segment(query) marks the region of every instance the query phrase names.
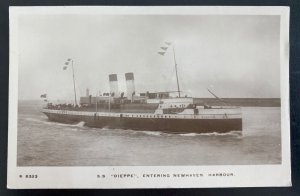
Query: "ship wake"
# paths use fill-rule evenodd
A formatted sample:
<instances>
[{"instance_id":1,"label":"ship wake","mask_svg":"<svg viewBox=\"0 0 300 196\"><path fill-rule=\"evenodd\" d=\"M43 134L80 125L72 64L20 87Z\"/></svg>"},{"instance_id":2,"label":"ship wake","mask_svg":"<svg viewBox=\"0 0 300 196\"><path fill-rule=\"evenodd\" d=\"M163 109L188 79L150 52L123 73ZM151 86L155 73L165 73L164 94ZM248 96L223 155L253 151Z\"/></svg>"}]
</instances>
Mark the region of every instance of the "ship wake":
<instances>
[{"instance_id":1,"label":"ship wake","mask_svg":"<svg viewBox=\"0 0 300 196\"><path fill-rule=\"evenodd\" d=\"M205 133L190 133L178 134L181 136L242 136L242 131L229 131L231 132L221 133L217 132Z\"/></svg>"},{"instance_id":2,"label":"ship wake","mask_svg":"<svg viewBox=\"0 0 300 196\"><path fill-rule=\"evenodd\" d=\"M29 121L37 123L42 123L48 125L54 125L66 127L76 127L81 128L85 127L85 124L87 124L83 121L81 121L75 124L67 124L51 121L50 121L46 118L34 118L28 117L24 119L27 121Z\"/></svg>"},{"instance_id":3,"label":"ship wake","mask_svg":"<svg viewBox=\"0 0 300 196\"><path fill-rule=\"evenodd\" d=\"M70 126L82 128L86 126L84 125L87 124L83 121L81 121L78 123Z\"/></svg>"},{"instance_id":4,"label":"ship wake","mask_svg":"<svg viewBox=\"0 0 300 196\"><path fill-rule=\"evenodd\" d=\"M238 137L242 136L242 131L232 131L224 133L215 132L207 133L169 133L157 131L145 131L129 130L131 131L135 134L142 134L154 136L176 136L189 137L206 136L234 136Z\"/></svg>"}]
</instances>

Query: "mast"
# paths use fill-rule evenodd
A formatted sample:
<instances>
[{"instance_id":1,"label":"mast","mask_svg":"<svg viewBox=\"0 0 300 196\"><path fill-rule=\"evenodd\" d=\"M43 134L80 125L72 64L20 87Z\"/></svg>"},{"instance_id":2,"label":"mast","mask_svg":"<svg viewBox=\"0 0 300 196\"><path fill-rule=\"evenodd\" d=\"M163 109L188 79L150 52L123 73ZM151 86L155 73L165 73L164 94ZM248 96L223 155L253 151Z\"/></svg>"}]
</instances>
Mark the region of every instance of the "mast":
<instances>
[{"instance_id":1,"label":"mast","mask_svg":"<svg viewBox=\"0 0 300 196\"><path fill-rule=\"evenodd\" d=\"M109 93L109 101L108 99L109 112L111 112L111 107L110 98L110 94L112 93Z\"/></svg>"},{"instance_id":2,"label":"mast","mask_svg":"<svg viewBox=\"0 0 300 196\"><path fill-rule=\"evenodd\" d=\"M96 114L98 111L98 91L96 94Z\"/></svg>"},{"instance_id":3,"label":"mast","mask_svg":"<svg viewBox=\"0 0 300 196\"><path fill-rule=\"evenodd\" d=\"M176 75L177 87L178 97L182 97L180 95L180 88L178 76L177 64L176 60L175 51L174 43L173 45L172 42L166 42L164 43L168 46L160 47L163 51L159 51L158 54L162 55L163 57L169 47L172 45L173 50L173 54L175 67Z\"/></svg>"},{"instance_id":4,"label":"mast","mask_svg":"<svg viewBox=\"0 0 300 196\"><path fill-rule=\"evenodd\" d=\"M75 107L77 104L77 98L76 93L75 80L74 67L73 63L74 65L74 60L72 58L68 58L66 62L65 61L65 65L69 65L69 63L71 63L72 69L73 83L74 92L75 102ZM65 66L64 65L63 70L65 70L68 68Z\"/></svg>"},{"instance_id":5,"label":"mast","mask_svg":"<svg viewBox=\"0 0 300 196\"><path fill-rule=\"evenodd\" d=\"M75 101L75 107L77 104L77 99L76 94L75 81L74 69L73 64L73 59L71 59L72 66L73 78L73 85L74 89Z\"/></svg>"},{"instance_id":6,"label":"mast","mask_svg":"<svg viewBox=\"0 0 300 196\"><path fill-rule=\"evenodd\" d=\"M177 89L179 97L180 97L180 89L179 82L178 78L177 65L175 54L174 44L173 46L172 44L173 52L175 67L176 75L177 85Z\"/></svg>"}]
</instances>

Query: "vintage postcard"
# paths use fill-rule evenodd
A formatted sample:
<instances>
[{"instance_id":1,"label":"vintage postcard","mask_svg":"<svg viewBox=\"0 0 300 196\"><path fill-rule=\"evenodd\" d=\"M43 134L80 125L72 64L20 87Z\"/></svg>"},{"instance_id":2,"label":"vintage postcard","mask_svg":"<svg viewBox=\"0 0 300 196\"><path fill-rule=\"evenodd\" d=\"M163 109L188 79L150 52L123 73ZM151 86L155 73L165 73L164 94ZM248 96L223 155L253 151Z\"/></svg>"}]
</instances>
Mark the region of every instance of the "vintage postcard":
<instances>
[{"instance_id":1,"label":"vintage postcard","mask_svg":"<svg viewBox=\"0 0 300 196\"><path fill-rule=\"evenodd\" d=\"M291 186L290 150L289 85L289 7L183 7L179 6L167 7L76 6L56 7L10 7L10 50L9 105L8 187L13 189L48 188L155 188Z\"/></svg>"}]
</instances>

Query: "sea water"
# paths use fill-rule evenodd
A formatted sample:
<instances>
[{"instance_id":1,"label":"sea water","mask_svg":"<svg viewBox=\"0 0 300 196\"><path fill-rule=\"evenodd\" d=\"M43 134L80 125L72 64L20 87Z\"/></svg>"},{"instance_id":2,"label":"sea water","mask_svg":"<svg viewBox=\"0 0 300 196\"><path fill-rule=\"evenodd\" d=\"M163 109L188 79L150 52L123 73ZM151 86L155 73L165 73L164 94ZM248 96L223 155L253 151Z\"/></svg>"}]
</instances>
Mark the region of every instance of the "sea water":
<instances>
[{"instance_id":1,"label":"sea water","mask_svg":"<svg viewBox=\"0 0 300 196\"><path fill-rule=\"evenodd\" d=\"M194 133L178 134L170 134L161 132L128 130L91 128L84 126L84 122L73 125L59 123L48 121L47 117L41 112L42 104L38 101L19 101L18 106L17 155L17 166L130 166L173 165L231 165L254 164L281 164L281 141L280 118L280 107L243 107L243 131L234 131L227 133L212 133L198 134Z\"/></svg>"}]
</instances>

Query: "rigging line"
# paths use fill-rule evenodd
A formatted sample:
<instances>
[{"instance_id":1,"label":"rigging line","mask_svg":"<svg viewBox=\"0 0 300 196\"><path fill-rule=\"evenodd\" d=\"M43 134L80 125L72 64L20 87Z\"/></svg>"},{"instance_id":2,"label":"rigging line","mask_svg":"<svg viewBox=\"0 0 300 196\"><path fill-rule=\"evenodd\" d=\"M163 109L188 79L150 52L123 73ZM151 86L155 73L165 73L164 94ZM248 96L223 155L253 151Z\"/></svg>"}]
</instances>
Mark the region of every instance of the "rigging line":
<instances>
[{"instance_id":1,"label":"rigging line","mask_svg":"<svg viewBox=\"0 0 300 196\"><path fill-rule=\"evenodd\" d=\"M185 70L182 69L182 67L179 67L179 72L182 74L178 74L180 82L181 85L184 90L180 91L183 92L185 91L185 93L189 93L187 92L188 88L186 88L186 84L183 79L184 78L189 78L187 77L182 77L183 74L184 76Z\"/></svg>"},{"instance_id":2,"label":"rigging line","mask_svg":"<svg viewBox=\"0 0 300 196\"><path fill-rule=\"evenodd\" d=\"M186 92L187 90L184 80L183 80L181 75L179 73L178 77L179 75L179 79L181 83L180 82L181 86L181 90L182 88L181 92L184 93L188 93ZM182 72L181 71L181 73L182 73Z\"/></svg>"},{"instance_id":3,"label":"rigging line","mask_svg":"<svg viewBox=\"0 0 300 196\"><path fill-rule=\"evenodd\" d=\"M77 98L76 93L75 80L74 67L73 65L74 63L73 59L71 60L72 64L72 68L73 82L74 89L75 99L75 107L77 104Z\"/></svg>"},{"instance_id":4,"label":"rigging line","mask_svg":"<svg viewBox=\"0 0 300 196\"><path fill-rule=\"evenodd\" d=\"M216 95L210 90L207 88L207 89L209 92L211 94L218 100L222 103L226 105L224 106L228 106L228 103L221 98Z\"/></svg>"},{"instance_id":5,"label":"rigging line","mask_svg":"<svg viewBox=\"0 0 300 196\"><path fill-rule=\"evenodd\" d=\"M173 84L173 80L175 73L174 75L175 70L173 69L172 68L172 72L169 72L170 74L169 73L167 78L166 76L167 83L165 92L166 91L173 90L171 89L170 88L171 84Z\"/></svg>"},{"instance_id":6,"label":"rigging line","mask_svg":"<svg viewBox=\"0 0 300 196\"><path fill-rule=\"evenodd\" d=\"M176 74L177 87L179 98L180 96L180 88L178 78L177 64L175 54L174 43L172 46L173 50L173 54L175 66Z\"/></svg>"}]
</instances>

